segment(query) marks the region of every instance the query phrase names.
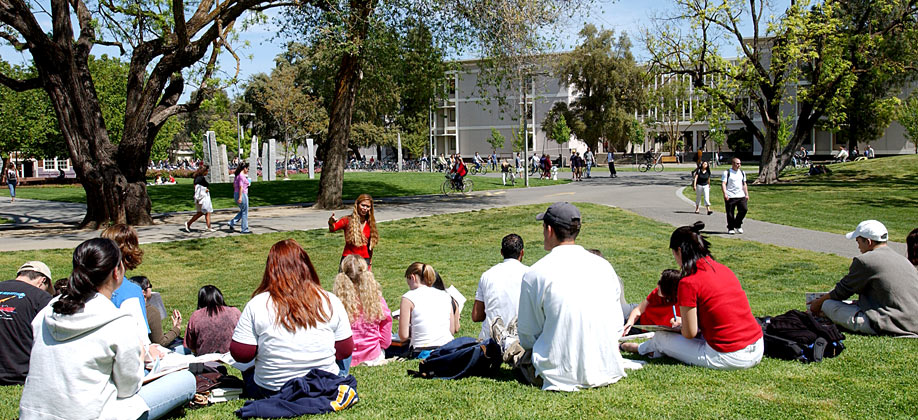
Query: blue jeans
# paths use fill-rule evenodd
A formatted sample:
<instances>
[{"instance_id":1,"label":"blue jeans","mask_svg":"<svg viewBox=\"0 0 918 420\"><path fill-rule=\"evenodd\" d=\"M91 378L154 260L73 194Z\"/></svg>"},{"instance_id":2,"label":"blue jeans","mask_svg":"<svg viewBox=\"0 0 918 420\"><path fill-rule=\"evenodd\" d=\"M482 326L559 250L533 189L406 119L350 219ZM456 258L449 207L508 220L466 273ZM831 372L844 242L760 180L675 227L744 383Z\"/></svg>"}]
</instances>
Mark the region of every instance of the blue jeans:
<instances>
[{"instance_id":1,"label":"blue jeans","mask_svg":"<svg viewBox=\"0 0 918 420\"><path fill-rule=\"evenodd\" d=\"M339 369L339 376L344 377L348 376L353 356L349 356L348 358L341 360L336 360L336 363Z\"/></svg>"},{"instance_id":2,"label":"blue jeans","mask_svg":"<svg viewBox=\"0 0 918 420\"><path fill-rule=\"evenodd\" d=\"M591 162L587 162L586 165L586 174L589 179L591 172L591 168L593 165L593 163Z\"/></svg>"},{"instance_id":3,"label":"blue jeans","mask_svg":"<svg viewBox=\"0 0 918 420\"><path fill-rule=\"evenodd\" d=\"M182 370L159 378L141 387L139 394L150 409L139 418L143 420L152 420L162 417L178 407L183 405L192 399L196 390L196 383L194 375L187 370Z\"/></svg>"},{"instance_id":4,"label":"blue jeans","mask_svg":"<svg viewBox=\"0 0 918 420\"><path fill-rule=\"evenodd\" d=\"M233 218L230 222L231 225L236 225L234 224L240 223L242 232L249 231L248 218L248 198L247 194L243 194L240 201L239 192L234 192L234 201L237 202L240 209L238 213Z\"/></svg>"},{"instance_id":5,"label":"blue jeans","mask_svg":"<svg viewBox=\"0 0 918 420\"><path fill-rule=\"evenodd\" d=\"M13 197L15 197L15 189L16 185L13 183L8 183L8 187L10 192L10 196Z\"/></svg>"}]
</instances>

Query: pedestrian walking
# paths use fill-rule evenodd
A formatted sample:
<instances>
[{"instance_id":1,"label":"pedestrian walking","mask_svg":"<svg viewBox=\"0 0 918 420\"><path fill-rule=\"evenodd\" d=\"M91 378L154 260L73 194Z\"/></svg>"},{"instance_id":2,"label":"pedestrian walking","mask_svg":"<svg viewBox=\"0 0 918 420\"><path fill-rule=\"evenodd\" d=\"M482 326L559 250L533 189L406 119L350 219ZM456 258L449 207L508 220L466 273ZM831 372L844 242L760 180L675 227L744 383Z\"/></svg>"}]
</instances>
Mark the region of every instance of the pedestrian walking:
<instances>
[{"instance_id":1,"label":"pedestrian walking","mask_svg":"<svg viewBox=\"0 0 918 420\"><path fill-rule=\"evenodd\" d=\"M204 216L208 232L215 232L211 225L211 215L213 211L213 207L209 191L209 184L206 178L209 172L209 165L203 165L194 173L194 195L196 214L190 220L185 222L185 232L191 232L190 225L194 223L199 217Z\"/></svg>"},{"instance_id":2,"label":"pedestrian walking","mask_svg":"<svg viewBox=\"0 0 918 420\"><path fill-rule=\"evenodd\" d=\"M15 165L11 163L10 167L8 169L5 177L9 190L11 199L11 203L15 201L15 190L19 183L18 178L17 172L15 168Z\"/></svg>"},{"instance_id":3,"label":"pedestrian walking","mask_svg":"<svg viewBox=\"0 0 918 420\"><path fill-rule=\"evenodd\" d=\"M741 161L737 156L732 159L732 167L723 172L722 179L722 186L726 209L728 234L743 233L742 224L748 209L748 199L749 197L745 173L740 169Z\"/></svg>"},{"instance_id":4,"label":"pedestrian walking","mask_svg":"<svg viewBox=\"0 0 918 420\"><path fill-rule=\"evenodd\" d=\"M591 178L591 169L594 164L594 155L588 146L586 153L584 153L583 158L586 168L586 178Z\"/></svg>"},{"instance_id":5,"label":"pedestrian walking","mask_svg":"<svg viewBox=\"0 0 918 420\"><path fill-rule=\"evenodd\" d=\"M610 173L610 178L617 178L617 173L615 167L615 150L614 146L607 152L607 157Z\"/></svg>"},{"instance_id":6,"label":"pedestrian walking","mask_svg":"<svg viewBox=\"0 0 918 420\"><path fill-rule=\"evenodd\" d=\"M236 224L240 222L241 228L241 233L246 234L252 233L249 228L248 217L248 209L249 205L248 192L250 181L247 176L249 169L249 164L243 161L236 169L234 183L234 200L238 205L240 210L229 222L230 229L233 230Z\"/></svg>"},{"instance_id":7,"label":"pedestrian walking","mask_svg":"<svg viewBox=\"0 0 918 420\"><path fill-rule=\"evenodd\" d=\"M695 213L698 214L700 209L701 200L703 197L708 216L712 214L709 195L711 171L707 161L703 161L699 167L694 171L693 182L693 188L696 193L696 204Z\"/></svg>"}]
</instances>

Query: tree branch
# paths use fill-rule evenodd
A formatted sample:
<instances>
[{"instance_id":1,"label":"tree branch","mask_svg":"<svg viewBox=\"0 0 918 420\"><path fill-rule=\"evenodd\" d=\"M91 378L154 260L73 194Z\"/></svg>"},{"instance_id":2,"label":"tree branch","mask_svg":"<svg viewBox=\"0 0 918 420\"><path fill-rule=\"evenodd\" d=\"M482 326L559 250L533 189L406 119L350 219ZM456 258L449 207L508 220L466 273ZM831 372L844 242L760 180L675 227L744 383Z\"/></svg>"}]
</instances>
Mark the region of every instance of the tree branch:
<instances>
[{"instance_id":1,"label":"tree branch","mask_svg":"<svg viewBox=\"0 0 918 420\"><path fill-rule=\"evenodd\" d=\"M104 41L98 40L94 43L98 45L109 46L113 46L118 47L120 51L120 55L125 55L126 52L124 48L122 43L118 42L110 41Z\"/></svg>"},{"instance_id":2,"label":"tree branch","mask_svg":"<svg viewBox=\"0 0 918 420\"><path fill-rule=\"evenodd\" d=\"M187 31L184 12L184 5L182 0L172 0L173 16L175 24L175 33L177 37L178 50L184 50L187 46L189 42L188 32Z\"/></svg>"},{"instance_id":3,"label":"tree branch","mask_svg":"<svg viewBox=\"0 0 918 420\"><path fill-rule=\"evenodd\" d=\"M0 74L0 84L1 84L15 91L20 92L41 88L42 86L42 80L38 77L22 80L11 78L1 73Z\"/></svg>"},{"instance_id":4,"label":"tree branch","mask_svg":"<svg viewBox=\"0 0 918 420\"><path fill-rule=\"evenodd\" d=\"M26 42L21 41L14 35L4 31L0 31L0 38L6 39L17 51L22 51L28 46Z\"/></svg>"}]
</instances>

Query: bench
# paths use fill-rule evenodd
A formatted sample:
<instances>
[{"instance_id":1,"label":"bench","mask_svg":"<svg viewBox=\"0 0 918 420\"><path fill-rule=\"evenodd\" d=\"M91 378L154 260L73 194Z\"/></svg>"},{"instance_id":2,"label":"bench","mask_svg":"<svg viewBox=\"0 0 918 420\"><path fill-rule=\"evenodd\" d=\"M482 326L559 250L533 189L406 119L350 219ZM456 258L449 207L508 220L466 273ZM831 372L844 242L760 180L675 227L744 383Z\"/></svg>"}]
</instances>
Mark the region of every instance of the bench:
<instances>
[{"instance_id":1,"label":"bench","mask_svg":"<svg viewBox=\"0 0 918 420\"><path fill-rule=\"evenodd\" d=\"M661 163L678 163L677 157L673 156L662 156L661 159Z\"/></svg>"}]
</instances>

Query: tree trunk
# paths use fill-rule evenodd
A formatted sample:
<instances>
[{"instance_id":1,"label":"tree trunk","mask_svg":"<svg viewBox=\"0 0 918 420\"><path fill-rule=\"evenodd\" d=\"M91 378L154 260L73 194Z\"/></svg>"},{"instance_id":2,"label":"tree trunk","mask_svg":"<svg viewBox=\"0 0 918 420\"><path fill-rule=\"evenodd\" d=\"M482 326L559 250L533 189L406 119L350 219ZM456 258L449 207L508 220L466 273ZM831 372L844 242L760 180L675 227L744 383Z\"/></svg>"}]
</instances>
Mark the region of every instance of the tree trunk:
<instances>
[{"instance_id":1,"label":"tree trunk","mask_svg":"<svg viewBox=\"0 0 918 420\"><path fill-rule=\"evenodd\" d=\"M125 138L119 148L111 143L102 116L101 109L85 60L60 59L59 63L75 62L75 66L60 66L40 62L50 58L54 53L47 55L35 55L36 67L46 72L44 76L44 87L50 98L57 115L62 134L67 144L73 168L86 193L86 213L79 227L95 229L114 223L125 223L133 225L152 225L150 213L151 204L145 186L144 174L149 152L141 159L145 152L131 149L137 142ZM126 168L119 167L118 160L125 161ZM62 55L69 54L66 50L56 50Z\"/></svg>"},{"instance_id":2,"label":"tree trunk","mask_svg":"<svg viewBox=\"0 0 918 420\"><path fill-rule=\"evenodd\" d=\"M356 55L345 53L342 58L341 66L336 77L334 97L331 106L328 131L328 146L319 186L315 207L321 209L337 209L343 207L343 177L351 126L353 109L356 93L359 83L361 68L360 58Z\"/></svg>"}]
</instances>

